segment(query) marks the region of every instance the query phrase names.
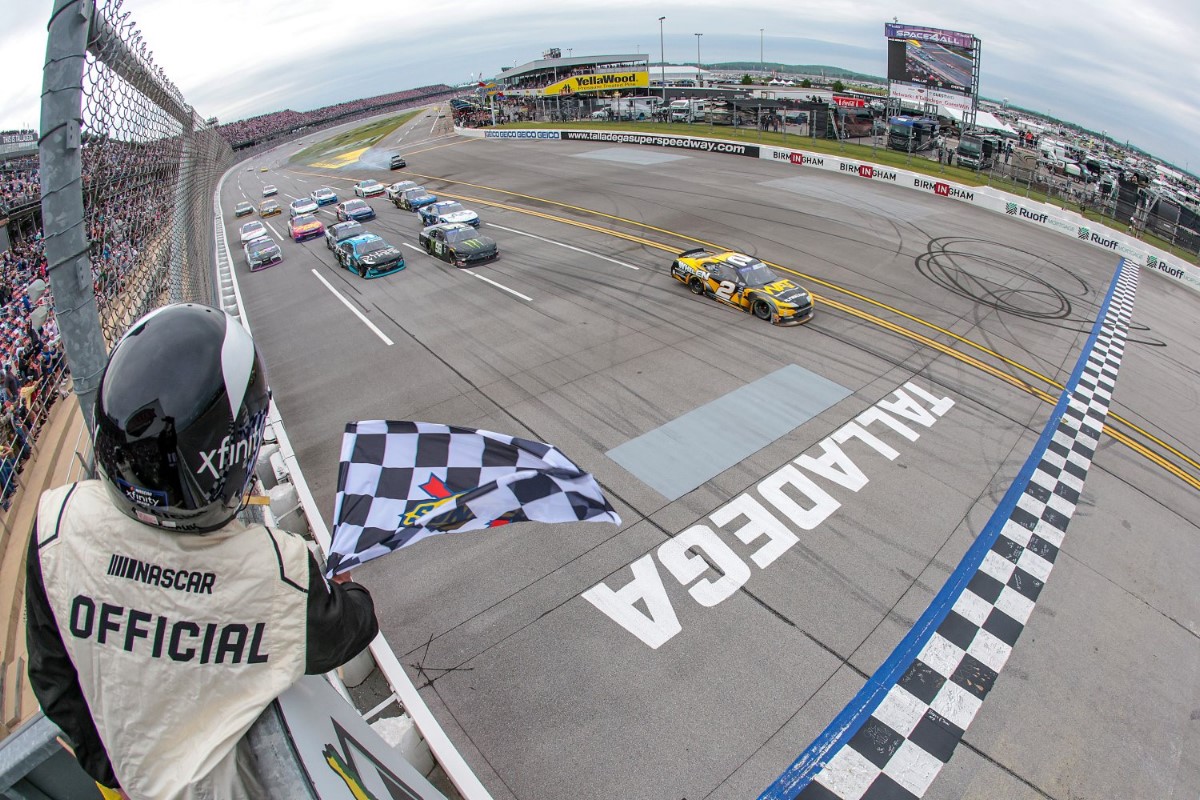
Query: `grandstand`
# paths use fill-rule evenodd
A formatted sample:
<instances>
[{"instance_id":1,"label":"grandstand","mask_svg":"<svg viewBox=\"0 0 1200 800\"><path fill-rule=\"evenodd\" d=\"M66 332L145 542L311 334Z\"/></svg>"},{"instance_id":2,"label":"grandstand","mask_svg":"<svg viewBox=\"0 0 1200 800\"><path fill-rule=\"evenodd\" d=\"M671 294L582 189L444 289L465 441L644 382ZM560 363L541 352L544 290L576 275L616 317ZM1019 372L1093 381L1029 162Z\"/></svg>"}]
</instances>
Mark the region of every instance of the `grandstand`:
<instances>
[{"instance_id":1,"label":"grandstand","mask_svg":"<svg viewBox=\"0 0 1200 800\"><path fill-rule=\"evenodd\" d=\"M323 127L395 108L407 107L446 99L458 92L445 84L436 84L327 106L304 112L287 109L216 126L218 132L235 151L251 147L285 136L298 133L310 127Z\"/></svg>"}]
</instances>

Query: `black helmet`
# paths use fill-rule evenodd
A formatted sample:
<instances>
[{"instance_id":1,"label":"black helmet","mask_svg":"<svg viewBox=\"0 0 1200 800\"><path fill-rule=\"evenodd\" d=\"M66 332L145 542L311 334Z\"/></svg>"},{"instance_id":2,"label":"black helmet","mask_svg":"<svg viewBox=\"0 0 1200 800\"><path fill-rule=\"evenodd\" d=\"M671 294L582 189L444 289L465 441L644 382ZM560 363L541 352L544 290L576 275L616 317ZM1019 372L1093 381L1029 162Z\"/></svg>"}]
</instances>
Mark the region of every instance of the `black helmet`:
<instances>
[{"instance_id":1,"label":"black helmet","mask_svg":"<svg viewBox=\"0 0 1200 800\"><path fill-rule=\"evenodd\" d=\"M142 522L181 532L200 533L219 529L236 515L254 470L271 398L265 373L251 336L239 322L220 310L191 303L161 307L138 320L114 347L100 381L95 410L94 446L97 463L114 502L124 513Z\"/></svg>"}]
</instances>

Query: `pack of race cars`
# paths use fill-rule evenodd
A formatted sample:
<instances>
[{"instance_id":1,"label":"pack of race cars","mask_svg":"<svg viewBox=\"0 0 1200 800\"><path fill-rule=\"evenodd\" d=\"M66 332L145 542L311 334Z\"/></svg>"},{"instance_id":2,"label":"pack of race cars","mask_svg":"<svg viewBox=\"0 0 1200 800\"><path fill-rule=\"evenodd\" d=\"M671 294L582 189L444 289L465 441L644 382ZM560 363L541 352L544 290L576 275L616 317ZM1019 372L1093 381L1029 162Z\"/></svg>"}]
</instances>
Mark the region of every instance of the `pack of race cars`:
<instances>
[{"instance_id":1,"label":"pack of race cars","mask_svg":"<svg viewBox=\"0 0 1200 800\"><path fill-rule=\"evenodd\" d=\"M295 199L289 206L288 235L297 243L321 236L341 267L365 279L383 277L404 269L406 265L401 249L365 229L361 222L377 218L366 198L382 195L397 208L413 213L420 219L419 246L429 254L456 267L472 267L495 260L500 254L495 240L478 232L481 222L478 214L453 200L442 200L414 181L401 181L385 186L374 180L362 180L353 185L354 199L340 201L335 190L325 187L314 190L309 197ZM671 263L670 275L698 295L780 326L799 325L812 320L816 308L812 293L755 257L732 251L715 251L699 248L680 252ZM282 261L281 248L270 237L263 222L256 220L241 225L240 236L251 273ZM322 206L334 204L337 222L327 227L317 216ZM259 208L261 217L280 212L277 203L269 202ZM254 213L254 206L247 202L237 204L235 217ZM276 194L275 186L266 186L264 198Z\"/></svg>"},{"instance_id":2,"label":"pack of race cars","mask_svg":"<svg viewBox=\"0 0 1200 800\"><path fill-rule=\"evenodd\" d=\"M496 259L500 253L495 240L478 232L481 223L478 214L451 200L441 200L414 181L402 181L386 187L374 180L361 180L353 186L354 198L342 201L332 188L322 187L290 202L287 235L297 244L320 236L342 267L366 279L382 277L403 270L406 265L402 252L379 236L366 230L361 223L376 218L376 212L365 198L384 195L398 208L416 213L421 221L418 242L427 253L457 267L477 266ZM249 270L253 273L282 261L282 249L271 237L264 222L255 220L241 226L239 232ZM267 200L258 210L262 217L281 212L277 203ZM338 221L326 226L318 216L322 208L329 205ZM255 213L253 205L244 201L234 210L237 217ZM278 194L275 186L266 186L264 198Z\"/></svg>"}]
</instances>

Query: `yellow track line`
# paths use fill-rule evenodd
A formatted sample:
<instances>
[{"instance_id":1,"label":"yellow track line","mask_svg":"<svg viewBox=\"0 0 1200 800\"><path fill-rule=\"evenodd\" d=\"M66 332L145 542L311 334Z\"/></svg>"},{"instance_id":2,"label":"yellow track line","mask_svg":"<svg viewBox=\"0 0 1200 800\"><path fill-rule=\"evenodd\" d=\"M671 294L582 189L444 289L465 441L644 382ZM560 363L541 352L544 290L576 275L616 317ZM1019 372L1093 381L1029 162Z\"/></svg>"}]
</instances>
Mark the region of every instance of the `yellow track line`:
<instances>
[{"instance_id":1,"label":"yellow track line","mask_svg":"<svg viewBox=\"0 0 1200 800\"><path fill-rule=\"evenodd\" d=\"M1178 467L1139 443L1133 441L1125 434L1105 425L1102 431L1117 440L1173 474L1194 488L1200 491L1200 480L1185 472Z\"/></svg>"},{"instance_id":2,"label":"yellow track line","mask_svg":"<svg viewBox=\"0 0 1200 800\"><path fill-rule=\"evenodd\" d=\"M1063 384L987 347L914 315L817 277L783 265L765 261L768 265L892 313L941 334L981 352L1060 391L1064 388ZM991 366L927 337L826 297L817 296L818 300L832 307L913 340L975 367L1053 405L1057 398ZM488 191L571 210L659 233L720 251L728 249L722 245L607 213L508 190L408 171L414 176ZM499 208L597 232L674 254L681 253L681 249L638 236L543 212L467 195L442 192L445 196L490 207ZM1200 481L1154 452L1106 424L1103 431L1199 490ZM1109 417L1199 470L1200 463L1134 423L1113 412ZM301 173L344 180L354 180L347 176L322 173ZM453 142L426 149L431 150L460 143Z\"/></svg>"},{"instance_id":3,"label":"yellow track line","mask_svg":"<svg viewBox=\"0 0 1200 800\"><path fill-rule=\"evenodd\" d=\"M976 342L907 312L804 272L786 266L765 261L769 265L897 315L949 337L1002 362L1061 391L1065 386L1058 381ZM641 222L569 204L487 186L417 173L411 173L421 178L432 179L485 190L534 201L609 219L624 224L646 229L722 251L728 249L722 245L677 233ZM471 197L446 193L447 196L537 215L544 218L603 232L652 247L677 253L682 251L645 239L567 219ZM1200 471L1200 463L1163 440L1115 412L1108 416Z\"/></svg>"}]
</instances>

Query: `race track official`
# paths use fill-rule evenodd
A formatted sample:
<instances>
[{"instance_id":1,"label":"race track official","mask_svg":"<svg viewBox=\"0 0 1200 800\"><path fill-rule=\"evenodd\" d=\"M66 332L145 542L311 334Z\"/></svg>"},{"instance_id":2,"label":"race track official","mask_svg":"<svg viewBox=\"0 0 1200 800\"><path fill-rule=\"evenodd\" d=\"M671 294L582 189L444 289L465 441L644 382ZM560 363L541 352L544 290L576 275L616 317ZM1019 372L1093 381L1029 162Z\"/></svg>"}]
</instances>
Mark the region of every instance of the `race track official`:
<instances>
[{"instance_id":1,"label":"race track official","mask_svg":"<svg viewBox=\"0 0 1200 800\"><path fill-rule=\"evenodd\" d=\"M44 492L28 550L26 602L30 681L45 713L71 740L79 763L100 785L124 790L131 798L265 798L244 734L267 705L303 674L323 673L343 664L363 649L378 632L370 593L352 582L327 583L304 541L295 535L236 520L262 438L269 393L257 352L246 330L222 312L202 306L168 306L138 321L115 347L101 381L96 408L95 452L101 477Z\"/></svg>"}]
</instances>

